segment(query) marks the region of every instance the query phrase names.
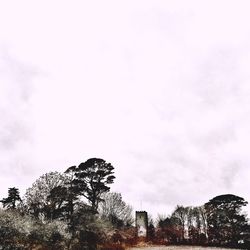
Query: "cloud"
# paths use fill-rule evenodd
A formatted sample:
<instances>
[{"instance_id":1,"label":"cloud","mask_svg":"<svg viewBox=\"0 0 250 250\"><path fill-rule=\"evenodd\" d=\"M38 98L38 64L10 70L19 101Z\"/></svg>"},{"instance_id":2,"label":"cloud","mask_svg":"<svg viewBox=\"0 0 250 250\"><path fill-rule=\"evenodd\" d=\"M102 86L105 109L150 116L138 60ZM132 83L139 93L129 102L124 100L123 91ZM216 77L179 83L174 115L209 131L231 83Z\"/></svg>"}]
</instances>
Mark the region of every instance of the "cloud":
<instances>
[{"instance_id":1,"label":"cloud","mask_svg":"<svg viewBox=\"0 0 250 250\"><path fill-rule=\"evenodd\" d=\"M226 192L237 193L245 198L249 197L249 170L250 114L249 35L249 2L243 1L236 6L233 1L211 1L207 3L196 1L127 1L121 4L115 1L107 3L100 2L98 6L80 1L71 4L45 1L35 4L31 2L27 5L18 3L17 13L8 3L7 11L1 7L0 24L1 31L0 40L10 41L13 57L2 53L0 60L0 95L1 99L0 114L4 119L0 127L0 148L4 155L1 159L3 177L12 179L13 170L16 178L30 176L30 183L42 173L52 170L64 171L68 166L76 165L90 157L101 157L114 164L117 178L113 188L122 193L129 203L138 208L141 200L148 209L157 212L167 212L177 204L190 205L199 205L216 195ZM28 65L37 65L48 73L48 77L41 80L34 86L36 71Z\"/></svg>"},{"instance_id":2,"label":"cloud","mask_svg":"<svg viewBox=\"0 0 250 250\"><path fill-rule=\"evenodd\" d=\"M147 112L147 120L154 119L153 128L148 130L146 122L143 131L151 133L152 137L148 141L148 145L141 148L132 147L134 151L129 152L134 161L130 164L137 167L133 171L134 175L130 180L129 192L136 198L133 200L136 205L140 199L144 200L145 205L155 213L157 206L167 210L177 204L192 205L200 205L214 196L223 193L240 193L247 195L248 184L243 182L240 188L239 180L246 171L250 161L247 151L249 140L249 135L245 128L250 126L249 111L249 98L250 93L246 83L249 79L243 77L246 73L242 74L242 54L237 50L227 50L216 47L207 54L199 59L199 63L193 64L198 74L184 82L175 82L178 86L169 86L169 95L165 94L165 100L158 99L152 103L154 117L149 108Z\"/></svg>"},{"instance_id":3,"label":"cloud","mask_svg":"<svg viewBox=\"0 0 250 250\"><path fill-rule=\"evenodd\" d=\"M8 185L17 185L21 184L23 179L32 172L31 163L30 148L32 144L33 123L31 110L30 106L31 102L33 84L33 80L37 72L31 67L17 60L6 50L2 48L0 55L0 100L1 98L0 109L1 122L0 129L0 143L1 157L0 161L1 169L1 183L4 183L4 180L9 179ZM1 185L1 188L8 190L6 186ZM15 183L16 179L20 180Z\"/></svg>"}]
</instances>

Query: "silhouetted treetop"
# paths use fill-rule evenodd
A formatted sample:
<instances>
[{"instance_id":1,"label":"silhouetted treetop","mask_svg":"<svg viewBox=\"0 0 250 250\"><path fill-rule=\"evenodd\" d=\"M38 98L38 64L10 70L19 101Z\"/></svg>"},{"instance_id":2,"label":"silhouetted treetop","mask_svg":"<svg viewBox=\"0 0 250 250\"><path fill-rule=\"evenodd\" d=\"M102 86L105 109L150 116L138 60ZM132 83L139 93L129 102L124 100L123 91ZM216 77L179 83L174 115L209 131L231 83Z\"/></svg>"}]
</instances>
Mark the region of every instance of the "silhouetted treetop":
<instances>
[{"instance_id":1,"label":"silhouetted treetop","mask_svg":"<svg viewBox=\"0 0 250 250\"><path fill-rule=\"evenodd\" d=\"M3 206L3 207L7 207L9 209L14 209L16 208L16 204L18 201L21 202L20 194L19 193L19 189L14 187L13 188L9 188L8 191L8 196L7 198L3 198L0 202L2 202Z\"/></svg>"},{"instance_id":2,"label":"silhouetted treetop","mask_svg":"<svg viewBox=\"0 0 250 250\"><path fill-rule=\"evenodd\" d=\"M233 203L237 204L241 206L243 206L247 205L248 202L244 200L244 198L231 194L223 194L225 195L220 195L213 198L214 199L209 200L209 203L219 204L222 203Z\"/></svg>"},{"instance_id":3,"label":"silhouetted treetop","mask_svg":"<svg viewBox=\"0 0 250 250\"><path fill-rule=\"evenodd\" d=\"M249 203L242 198L238 196L230 194L226 194L224 195L216 196L204 205L206 212L207 217L208 233L208 237L210 242L218 243L223 244L229 244L236 245L241 238L242 240L242 235L247 225L247 219L245 214L241 213L241 208Z\"/></svg>"},{"instance_id":4,"label":"silhouetted treetop","mask_svg":"<svg viewBox=\"0 0 250 250\"><path fill-rule=\"evenodd\" d=\"M75 191L78 195L83 196L89 201L91 206L93 210L97 211L98 204L102 199L101 194L110 190L109 184L112 184L115 178L114 173L114 167L109 163L102 159L98 158L91 158L86 161L80 164L78 167L74 166L71 167L66 170L66 173L74 173L74 178L73 182Z\"/></svg>"}]
</instances>

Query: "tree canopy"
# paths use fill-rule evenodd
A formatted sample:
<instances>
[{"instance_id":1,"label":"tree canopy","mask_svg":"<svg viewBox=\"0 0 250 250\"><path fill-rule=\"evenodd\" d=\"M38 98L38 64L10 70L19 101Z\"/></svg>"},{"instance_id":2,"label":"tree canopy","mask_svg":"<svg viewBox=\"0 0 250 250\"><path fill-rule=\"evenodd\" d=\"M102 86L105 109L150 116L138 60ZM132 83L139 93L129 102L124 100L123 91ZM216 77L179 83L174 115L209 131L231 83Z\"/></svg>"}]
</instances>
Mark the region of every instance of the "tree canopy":
<instances>
[{"instance_id":1,"label":"tree canopy","mask_svg":"<svg viewBox=\"0 0 250 250\"><path fill-rule=\"evenodd\" d=\"M216 243L233 244L237 244L240 239L242 239L242 233L247 225L247 220L246 215L242 213L242 207L247 205L247 201L240 197L235 195L229 194L221 195L215 197L205 204L205 208L207 216L208 232L209 241Z\"/></svg>"},{"instance_id":2,"label":"tree canopy","mask_svg":"<svg viewBox=\"0 0 250 250\"><path fill-rule=\"evenodd\" d=\"M3 205L3 207L7 207L9 209L14 209L16 208L16 204L18 201L21 202L21 200L18 188L12 187L14 188L9 188L8 191L8 196L7 198L3 198L1 201Z\"/></svg>"},{"instance_id":3,"label":"tree canopy","mask_svg":"<svg viewBox=\"0 0 250 250\"><path fill-rule=\"evenodd\" d=\"M115 178L114 173L114 167L109 163L102 159L96 158L92 158L83 163L82 163L77 167L74 166L69 168L66 172L74 171L75 177L73 181L74 186L74 190L80 195L86 198L89 202L93 211L97 211L98 205L100 201L102 201L101 195L106 192L110 190L109 184L113 183Z\"/></svg>"}]
</instances>

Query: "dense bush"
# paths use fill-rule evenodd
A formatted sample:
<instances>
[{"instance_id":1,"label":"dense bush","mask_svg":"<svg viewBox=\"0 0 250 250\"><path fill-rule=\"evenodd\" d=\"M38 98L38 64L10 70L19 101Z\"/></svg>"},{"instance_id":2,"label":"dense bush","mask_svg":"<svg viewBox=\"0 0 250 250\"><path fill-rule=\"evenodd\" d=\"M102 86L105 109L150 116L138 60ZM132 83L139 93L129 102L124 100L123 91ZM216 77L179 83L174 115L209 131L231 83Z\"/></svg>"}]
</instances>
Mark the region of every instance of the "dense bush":
<instances>
[{"instance_id":1,"label":"dense bush","mask_svg":"<svg viewBox=\"0 0 250 250\"><path fill-rule=\"evenodd\" d=\"M34 245L39 245L48 249L57 246L59 247L57 249L66 244L70 237L70 235L67 231L67 226L64 222L60 221L55 221L51 222L45 221L43 222L39 221L32 217L27 215L21 215L18 211L14 210L0 210L0 241L2 245L6 248L7 246L13 249L25 249Z\"/></svg>"}]
</instances>

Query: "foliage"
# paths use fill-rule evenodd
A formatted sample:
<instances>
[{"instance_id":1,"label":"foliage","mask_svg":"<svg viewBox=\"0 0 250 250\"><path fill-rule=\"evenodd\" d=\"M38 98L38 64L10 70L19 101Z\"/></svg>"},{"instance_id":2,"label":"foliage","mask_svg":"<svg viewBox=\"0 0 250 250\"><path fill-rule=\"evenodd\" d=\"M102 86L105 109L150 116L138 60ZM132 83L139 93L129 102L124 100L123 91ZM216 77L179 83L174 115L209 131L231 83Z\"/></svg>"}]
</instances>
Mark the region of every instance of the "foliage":
<instances>
[{"instance_id":1,"label":"foliage","mask_svg":"<svg viewBox=\"0 0 250 250\"><path fill-rule=\"evenodd\" d=\"M101 218L95 212L94 214L91 207L81 202L80 202L73 213L72 218L69 224L68 224L70 232L72 233L71 246L77 247L80 243L80 246L92 247L99 243L107 241L109 234L113 232L111 225Z\"/></svg>"},{"instance_id":2,"label":"foliage","mask_svg":"<svg viewBox=\"0 0 250 250\"><path fill-rule=\"evenodd\" d=\"M162 239L170 243L179 243L181 239L182 235L182 232L180 228L179 227L179 220L173 217L168 217L164 219L162 218L160 218L158 222L158 226L159 230L157 232L157 238Z\"/></svg>"},{"instance_id":3,"label":"foliage","mask_svg":"<svg viewBox=\"0 0 250 250\"><path fill-rule=\"evenodd\" d=\"M82 249L97 249L97 243L102 245L104 249L120 249L126 245L132 245L136 243L136 229L133 225L132 207L125 203L120 193L110 193L110 184L114 182L113 166L101 159L92 158L76 167L69 167L65 173L51 172L44 174L34 182L31 188L27 189L24 200L22 202L17 188L9 188L8 197L1 200L5 209L0 209L0 248L7 249L67 249L71 250ZM160 217L156 227L150 218L147 235L150 243L199 244L211 244L233 246L239 247L239 242L245 242L244 247L249 248L250 225L248 223L246 215L241 210L248 203L242 198L234 195L229 194L217 196L203 206L197 207L186 207L178 205L169 217Z\"/></svg>"},{"instance_id":4,"label":"foliage","mask_svg":"<svg viewBox=\"0 0 250 250\"><path fill-rule=\"evenodd\" d=\"M60 246L65 245L70 236L67 230L67 225L60 221L55 221L52 223L47 221L43 222L37 220L27 215L23 216L16 210L0 210L0 241L3 246L13 247L11 249L22 249L27 247L31 247L34 245L40 245L45 247L49 250L49 247L57 245L59 250Z\"/></svg>"},{"instance_id":5,"label":"foliage","mask_svg":"<svg viewBox=\"0 0 250 250\"><path fill-rule=\"evenodd\" d=\"M109 184L113 183L114 178L113 173L113 166L101 159L93 158L81 164L77 167L70 168L63 174L56 172L50 172L43 175L34 182L31 188L28 188L25 194L23 204L16 209L18 201L21 201L18 189L14 188L9 188L9 196L2 200L4 206L7 210L0 210L0 241L3 247L11 247L11 249L19 249L27 248L32 249L37 247L47 249L82 249L86 246L86 249L94 249L97 243L104 242L114 233L110 223L103 219L96 213L99 202L102 201L101 195L110 189ZM90 205L84 203L81 197L86 197Z\"/></svg>"},{"instance_id":6,"label":"foliage","mask_svg":"<svg viewBox=\"0 0 250 250\"><path fill-rule=\"evenodd\" d=\"M78 195L86 198L89 202L93 211L97 211L98 205L101 200L102 202L101 195L110 190L109 184L113 183L115 177L113 174L114 167L110 163L106 163L103 159L95 158L92 158L83 163L82 163L77 167L74 166L69 168L66 172L74 171L75 177L73 181L74 186L74 190Z\"/></svg>"},{"instance_id":7,"label":"foliage","mask_svg":"<svg viewBox=\"0 0 250 250\"><path fill-rule=\"evenodd\" d=\"M16 209L16 204L17 202L21 202L22 201L19 194L19 190L17 188L13 187L14 188L9 188L8 191L8 196L7 198L3 198L1 201L3 205L4 209L6 207L9 209Z\"/></svg>"},{"instance_id":8,"label":"foliage","mask_svg":"<svg viewBox=\"0 0 250 250\"><path fill-rule=\"evenodd\" d=\"M247 205L247 202L243 198L230 194L222 195L215 197L205 204L205 208L207 216L208 230L208 236L209 242L217 244L222 244L237 245L238 241L242 240L242 236L247 226L247 220L246 216L242 212L242 207Z\"/></svg>"}]
</instances>

